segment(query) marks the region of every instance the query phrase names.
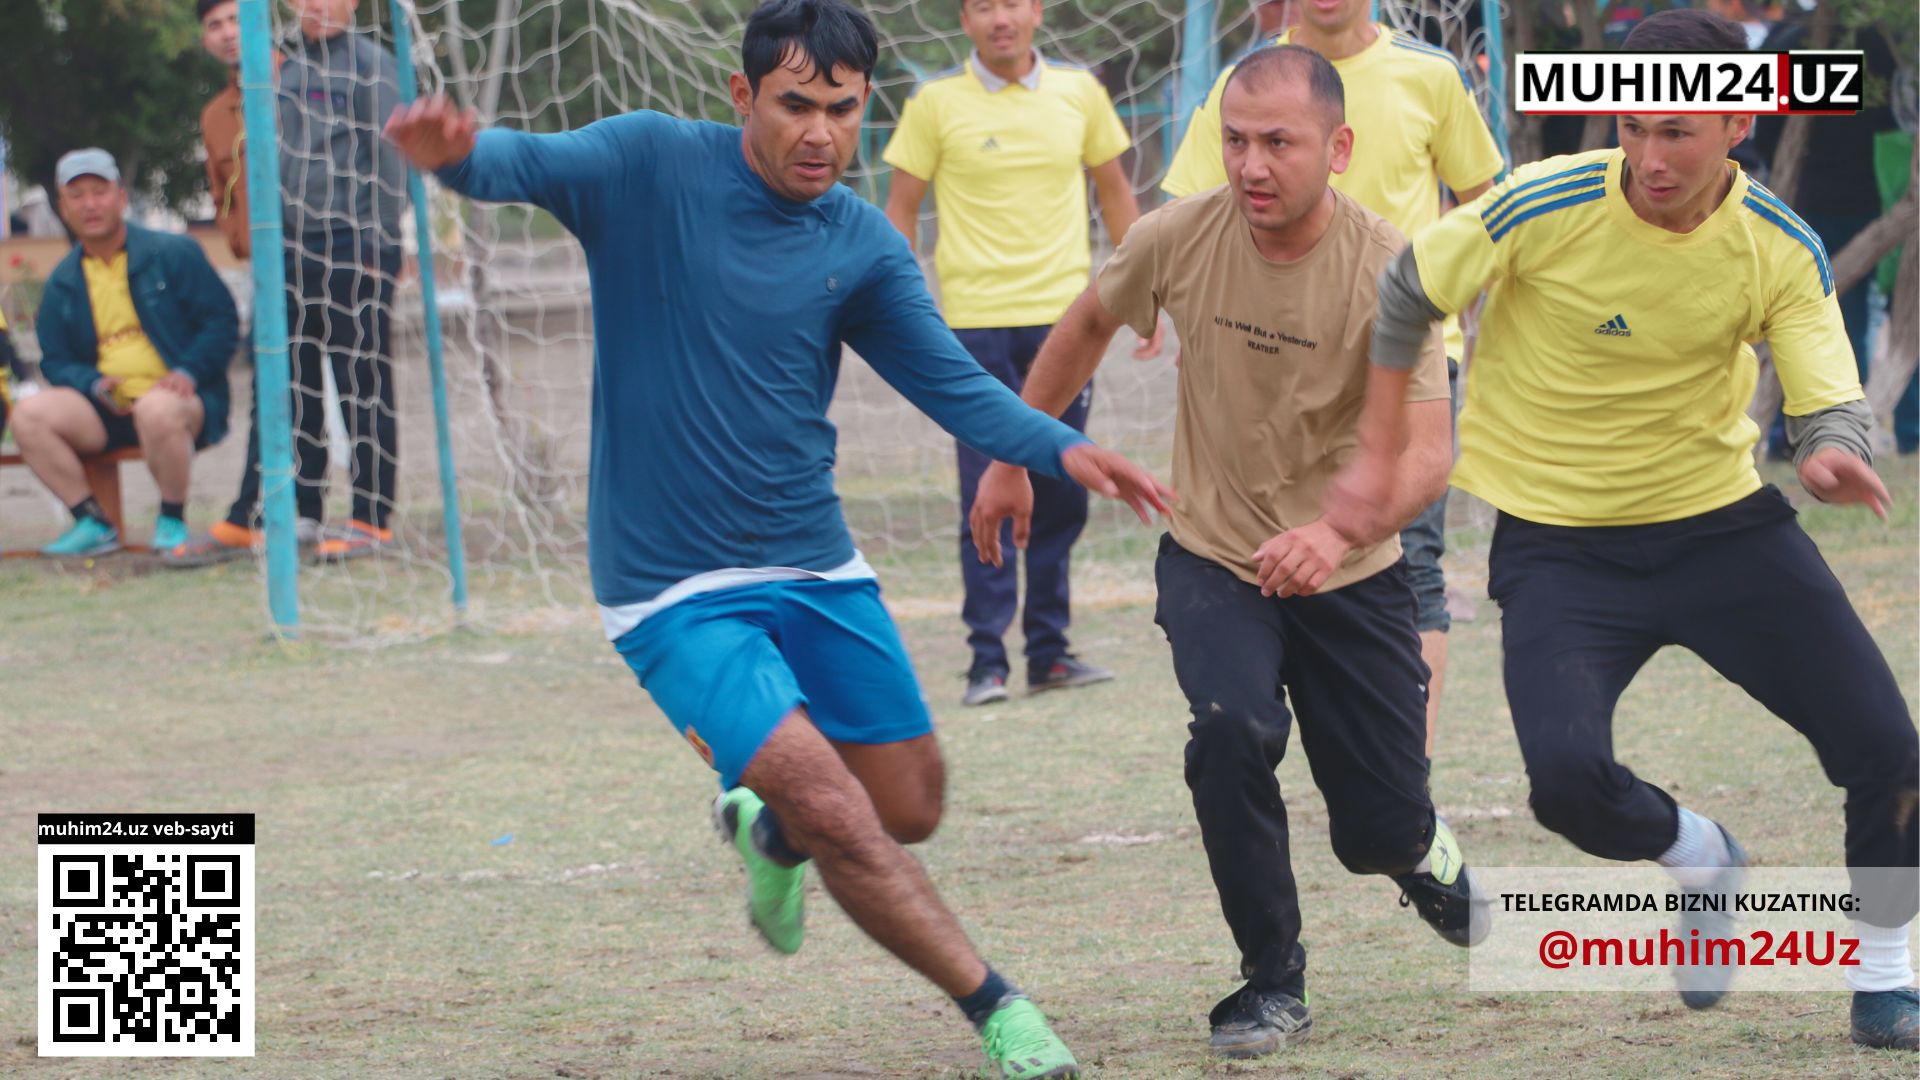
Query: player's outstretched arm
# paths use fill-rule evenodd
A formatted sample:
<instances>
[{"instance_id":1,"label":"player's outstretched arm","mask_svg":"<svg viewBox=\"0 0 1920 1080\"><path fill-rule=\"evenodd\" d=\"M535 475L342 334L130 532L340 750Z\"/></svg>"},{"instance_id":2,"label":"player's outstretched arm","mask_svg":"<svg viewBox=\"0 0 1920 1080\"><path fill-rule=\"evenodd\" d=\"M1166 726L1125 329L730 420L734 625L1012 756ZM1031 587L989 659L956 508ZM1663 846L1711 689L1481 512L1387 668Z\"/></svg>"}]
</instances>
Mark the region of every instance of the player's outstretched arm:
<instances>
[{"instance_id":1,"label":"player's outstretched arm","mask_svg":"<svg viewBox=\"0 0 1920 1080\"><path fill-rule=\"evenodd\" d=\"M1053 417L1063 413L1091 379L1121 322L1102 305L1095 286L1089 286L1055 325L1036 356L1024 385L1022 399L1029 405ZM998 567L1003 561L1000 540L1002 522L1012 519L1014 547L1024 550L1029 533L1033 500L1031 484L1023 468L997 460L986 471L978 486L969 522L981 560Z\"/></svg>"},{"instance_id":2,"label":"player's outstretched arm","mask_svg":"<svg viewBox=\"0 0 1920 1080\"><path fill-rule=\"evenodd\" d=\"M397 108L386 122L383 134L419 170L433 172L462 163L474 150L478 129L477 115L473 110L460 108L445 95L437 94Z\"/></svg>"},{"instance_id":3,"label":"player's outstretched arm","mask_svg":"<svg viewBox=\"0 0 1920 1080\"><path fill-rule=\"evenodd\" d=\"M1815 450L1800 462L1797 471L1803 486L1823 502L1838 504L1854 504L1868 506L1882 521L1887 520L1891 499L1889 491L1868 462L1837 446L1826 446Z\"/></svg>"},{"instance_id":4,"label":"player's outstretched arm","mask_svg":"<svg viewBox=\"0 0 1920 1080\"><path fill-rule=\"evenodd\" d=\"M1409 437L1395 468L1395 482L1371 533L1342 533L1347 524L1325 516L1272 537L1253 553L1264 595L1312 595L1332 576L1349 550L1376 544L1399 532L1444 492L1452 461L1451 402L1445 399L1417 402L1405 407Z\"/></svg>"},{"instance_id":5,"label":"player's outstretched arm","mask_svg":"<svg viewBox=\"0 0 1920 1080\"><path fill-rule=\"evenodd\" d=\"M1414 248L1410 243L1386 268L1378 280L1378 304L1370 349L1371 360L1364 403L1358 427L1358 449L1352 460L1329 482L1322 518L1340 534L1350 537L1383 536L1391 518L1394 492L1404 483L1398 476L1402 455L1409 442L1406 396L1412 373L1435 322L1448 314L1434 303L1422 285Z\"/></svg>"}]
</instances>

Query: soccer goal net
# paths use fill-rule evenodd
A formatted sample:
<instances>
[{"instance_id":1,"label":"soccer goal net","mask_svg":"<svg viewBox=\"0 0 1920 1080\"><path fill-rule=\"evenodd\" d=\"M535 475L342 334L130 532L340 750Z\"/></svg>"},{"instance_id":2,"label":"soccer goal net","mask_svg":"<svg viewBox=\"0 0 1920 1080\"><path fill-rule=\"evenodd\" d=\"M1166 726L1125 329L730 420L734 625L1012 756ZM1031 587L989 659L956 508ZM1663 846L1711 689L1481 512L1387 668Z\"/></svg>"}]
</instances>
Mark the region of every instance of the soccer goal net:
<instances>
[{"instance_id":1,"label":"soccer goal net","mask_svg":"<svg viewBox=\"0 0 1920 1080\"><path fill-rule=\"evenodd\" d=\"M420 278L422 260L435 275L444 348L450 437L475 621L505 625L550 618L574 619L591 601L584 554L592 337L586 266L581 248L551 217L527 207L482 205L457 198L428 179L426 237L404 216L404 258L383 290L334 300L342 320L371 304L391 304L393 435L376 447L380 426L336 421L322 434L295 432L295 441L325 439L334 465L327 517L343 522L355 512L348 475L355 457L395 468L388 506L394 539L382 555L302 569L302 624L365 642L433 632L449 623L447 537L443 529ZM391 52L402 19L421 93L443 92L477 111L483 123L539 132L562 131L637 108L733 123L727 85L752 0L381 0L358 8L359 30ZM838 485L854 539L883 576L891 603L956 609L959 590L957 480L953 442L850 355L830 415L839 430ZM1288 4L1224 0L1051 0L1037 42L1043 53L1087 66L1107 88L1134 142L1123 159L1145 210L1160 203L1159 180L1178 143L1183 109L1203 93L1215 72L1183 69L1196 33L1219 62L1231 62L1288 18ZM879 158L916 82L962 62L972 46L959 27L960 0L879 0L861 4L880 28L881 55L857 159L846 180L864 199L884 203L890 176ZM1155 359L1135 360L1125 331L1096 378L1090 434L1165 473L1174 417L1175 343ZM1097 502L1074 563L1076 601L1151 596L1150 554L1157 532L1141 528L1123 507ZM1382 4L1380 19L1456 52L1487 101L1482 0ZM369 391L348 371L322 392L346 403L322 411L350 419ZM920 240L924 257L938 240L930 201ZM1095 248L1108 245L1096 213Z\"/></svg>"}]
</instances>

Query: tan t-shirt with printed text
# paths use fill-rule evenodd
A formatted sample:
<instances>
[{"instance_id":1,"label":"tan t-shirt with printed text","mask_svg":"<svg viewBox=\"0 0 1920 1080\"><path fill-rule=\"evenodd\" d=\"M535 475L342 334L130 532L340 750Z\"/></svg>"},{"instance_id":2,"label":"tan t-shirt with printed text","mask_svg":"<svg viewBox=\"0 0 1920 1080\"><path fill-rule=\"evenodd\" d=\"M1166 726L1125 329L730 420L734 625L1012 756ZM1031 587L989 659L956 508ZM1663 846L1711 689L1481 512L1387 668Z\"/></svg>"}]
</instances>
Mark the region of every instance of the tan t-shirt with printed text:
<instances>
[{"instance_id":1,"label":"tan t-shirt with printed text","mask_svg":"<svg viewBox=\"0 0 1920 1080\"><path fill-rule=\"evenodd\" d=\"M1250 583L1257 582L1256 549L1273 535L1318 519L1325 485L1352 454L1364 396L1379 274L1406 244L1396 228L1336 190L1335 216L1316 246L1299 261L1276 264L1260 254L1227 186L1169 203L1139 220L1097 277L1101 304L1145 338L1162 310L1169 314L1184 351L1179 373L1172 484L1180 496L1169 517L1173 539L1195 554L1219 563ZM1443 344L1437 329L1429 337L1409 384L1409 402L1445 400L1449 395ZM1350 551L1320 591L1330 591L1383 570L1400 558L1399 540L1394 536L1377 546Z\"/></svg>"}]
</instances>

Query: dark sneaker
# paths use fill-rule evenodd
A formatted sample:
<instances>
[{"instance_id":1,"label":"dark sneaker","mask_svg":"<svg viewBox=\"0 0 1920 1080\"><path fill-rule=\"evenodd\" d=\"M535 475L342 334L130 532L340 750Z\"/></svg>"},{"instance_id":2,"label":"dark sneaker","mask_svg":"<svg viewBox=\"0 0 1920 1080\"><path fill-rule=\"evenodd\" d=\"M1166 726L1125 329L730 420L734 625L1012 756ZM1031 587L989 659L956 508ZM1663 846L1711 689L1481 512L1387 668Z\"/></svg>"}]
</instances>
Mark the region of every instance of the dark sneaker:
<instances>
[{"instance_id":1,"label":"dark sneaker","mask_svg":"<svg viewBox=\"0 0 1920 1080\"><path fill-rule=\"evenodd\" d=\"M1216 1005L1209 1017L1211 1028L1209 1048L1214 1055L1239 1059L1259 1057L1276 1052L1289 1044L1303 1041L1311 1032L1312 1020L1305 1000L1281 991L1255 991L1248 985Z\"/></svg>"},{"instance_id":2,"label":"dark sneaker","mask_svg":"<svg viewBox=\"0 0 1920 1080\"><path fill-rule=\"evenodd\" d=\"M1706 888L1686 887L1681 890L1685 897L1703 899L1686 901L1677 932L1683 939L1695 932L1701 939L1726 939L1732 936L1734 898L1743 883L1749 860L1746 852L1725 829L1718 824L1730 857L1729 865L1720 868ZM1675 966L1674 975L1682 1001L1689 1008L1699 1010L1716 1006L1729 990L1735 971L1729 963L1715 965ZM1725 960L1726 950L1715 950ZM1694 910L1709 907L1720 910Z\"/></svg>"},{"instance_id":3,"label":"dark sneaker","mask_svg":"<svg viewBox=\"0 0 1920 1080\"><path fill-rule=\"evenodd\" d=\"M1411 906L1445 941L1460 947L1470 947L1484 940L1491 926L1491 900L1478 890L1464 861L1458 842L1443 819L1436 818L1434 836L1428 855L1431 871L1397 876L1392 879L1403 889L1398 902L1404 907Z\"/></svg>"},{"instance_id":4,"label":"dark sneaker","mask_svg":"<svg viewBox=\"0 0 1920 1080\"><path fill-rule=\"evenodd\" d=\"M963 706L978 706L1007 700L1006 673L992 670L976 670L967 673L967 687L961 702Z\"/></svg>"},{"instance_id":5,"label":"dark sneaker","mask_svg":"<svg viewBox=\"0 0 1920 1080\"><path fill-rule=\"evenodd\" d=\"M1875 992L1855 992L1852 999L1851 1018L1851 1038L1854 1043L1874 1048L1915 1050L1920 1049L1920 992L1913 987Z\"/></svg>"},{"instance_id":6,"label":"dark sneaker","mask_svg":"<svg viewBox=\"0 0 1920 1080\"><path fill-rule=\"evenodd\" d=\"M1029 669L1027 687L1029 693L1036 693L1048 690L1077 687L1111 680L1115 677L1112 671L1085 663L1070 655L1061 657L1042 669Z\"/></svg>"}]
</instances>

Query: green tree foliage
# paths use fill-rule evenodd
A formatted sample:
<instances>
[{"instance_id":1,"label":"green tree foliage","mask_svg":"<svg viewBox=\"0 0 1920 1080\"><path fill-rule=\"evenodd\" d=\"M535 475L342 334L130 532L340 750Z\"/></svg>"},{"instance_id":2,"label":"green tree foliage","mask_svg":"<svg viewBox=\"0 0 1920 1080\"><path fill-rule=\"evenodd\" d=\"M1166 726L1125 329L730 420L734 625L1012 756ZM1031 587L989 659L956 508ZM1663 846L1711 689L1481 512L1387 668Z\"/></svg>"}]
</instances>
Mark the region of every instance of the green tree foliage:
<instances>
[{"instance_id":1,"label":"green tree foliage","mask_svg":"<svg viewBox=\"0 0 1920 1080\"><path fill-rule=\"evenodd\" d=\"M226 76L201 50L193 5L187 0L0 0L0 133L7 141L11 169L52 191L54 164L64 152L84 146L101 146L114 154L131 188L177 207L206 185L198 157L200 110Z\"/></svg>"}]
</instances>

